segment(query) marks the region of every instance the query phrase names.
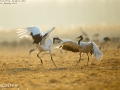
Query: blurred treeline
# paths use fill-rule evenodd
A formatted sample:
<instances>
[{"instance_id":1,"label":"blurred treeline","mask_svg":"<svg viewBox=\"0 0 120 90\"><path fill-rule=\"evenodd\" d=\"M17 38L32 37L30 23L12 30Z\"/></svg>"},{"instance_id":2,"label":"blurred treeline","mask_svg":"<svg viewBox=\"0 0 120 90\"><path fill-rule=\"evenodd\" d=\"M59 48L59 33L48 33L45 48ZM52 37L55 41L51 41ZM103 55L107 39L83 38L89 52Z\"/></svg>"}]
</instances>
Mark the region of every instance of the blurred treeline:
<instances>
[{"instance_id":1,"label":"blurred treeline","mask_svg":"<svg viewBox=\"0 0 120 90\"><path fill-rule=\"evenodd\" d=\"M0 47L30 47L34 44L32 44L32 40L27 39L23 39L19 41L10 41L12 42L8 41L4 41L0 42Z\"/></svg>"},{"instance_id":2,"label":"blurred treeline","mask_svg":"<svg viewBox=\"0 0 120 90\"><path fill-rule=\"evenodd\" d=\"M33 45L33 41L34 40L28 39L24 38L26 39L22 39L19 41L14 41L16 40L12 41L1 41L0 43L0 47L4 47L2 48L7 47L11 47L15 48L16 47L26 47L26 48L34 46ZM116 44L120 43L119 40L119 38L117 37L113 37L109 39L112 39L110 40L111 44ZM99 45L99 39L94 39L96 40L92 40L95 42ZM83 41L87 42L86 41L85 38ZM77 40L76 39L76 41L77 41Z\"/></svg>"},{"instance_id":3,"label":"blurred treeline","mask_svg":"<svg viewBox=\"0 0 120 90\"><path fill-rule=\"evenodd\" d=\"M78 26L62 27L56 27L56 29L52 32L50 37L53 38L54 36L58 36L60 38L64 39L68 39L75 40L75 38L82 34L81 30L85 32L90 37L95 41L98 42L101 37L105 37L106 36L110 38L111 40L111 42L115 42L119 43L120 33L120 25L118 24L102 24L100 25L86 25ZM30 47L34 45L32 43L33 41L31 37L29 38L19 38L16 32L17 29L13 29L9 30L0 30L0 46L3 47ZM41 28L43 32L43 33L50 29L52 27L41 27ZM95 34L100 34L98 35L100 36L96 37L93 38L94 33Z\"/></svg>"}]
</instances>

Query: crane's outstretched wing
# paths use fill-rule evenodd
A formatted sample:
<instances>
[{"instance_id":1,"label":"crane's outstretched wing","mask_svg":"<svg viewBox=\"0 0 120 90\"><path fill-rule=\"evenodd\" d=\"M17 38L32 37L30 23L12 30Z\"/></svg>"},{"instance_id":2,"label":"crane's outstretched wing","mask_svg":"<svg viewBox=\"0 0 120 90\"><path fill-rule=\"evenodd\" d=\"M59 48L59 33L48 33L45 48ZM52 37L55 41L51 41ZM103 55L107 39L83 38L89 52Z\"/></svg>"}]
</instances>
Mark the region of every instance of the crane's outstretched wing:
<instances>
[{"instance_id":1,"label":"crane's outstretched wing","mask_svg":"<svg viewBox=\"0 0 120 90\"><path fill-rule=\"evenodd\" d=\"M43 34L41 30L42 29L40 29L36 27L26 27L28 28L18 29L17 31L19 38L28 37L31 35L34 41L33 43L39 44L41 42Z\"/></svg>"},{"instance_id":2,"label":"crane's outstretched wing","mask_svg":"<svg viewBox=\"0 0 120 90\"><path fill-rule=\"evenodd\" d=\"M81 32L84 37L85 37L84 40L91 41L92 41L92 39L86 32L81 29Z\"/></svg>"},{"instance_id":3,"label":"crane's outstretched wing","mask_svg":"<svg viewBox=\"0 0 120 90\"><path fill-rule=\"evenodd\" d=\"M81 33L85 36L88 37L88 34L82 30L81 29Z\"/></svg>"},{"instance_id":4,"label":"crane's outstretched wing","mask_svg":"<svg viewBox=\"0 0 120 90\"><path fill-rule=\"evenodd\" d=\"M19 38L28 37L31 35L32 37L39 34L40 35L42 36L43 34L41 30L42 29L40 29L36 27L29 27L25 28L22 28L17 30L17 31Z\"/></svg>"},{"instance_id":5,"label":"crane's outstretched wing","mask_svg":"<svg viewBox=\"0 0 120 90\"><path fill-rule=\"evenodd\" d=\"M54 26L53 28L49 30L42 36L42 40L40 44L45 44L46 39L49 38L50 33L56 28Z\"/></svg>"}]
</instances>

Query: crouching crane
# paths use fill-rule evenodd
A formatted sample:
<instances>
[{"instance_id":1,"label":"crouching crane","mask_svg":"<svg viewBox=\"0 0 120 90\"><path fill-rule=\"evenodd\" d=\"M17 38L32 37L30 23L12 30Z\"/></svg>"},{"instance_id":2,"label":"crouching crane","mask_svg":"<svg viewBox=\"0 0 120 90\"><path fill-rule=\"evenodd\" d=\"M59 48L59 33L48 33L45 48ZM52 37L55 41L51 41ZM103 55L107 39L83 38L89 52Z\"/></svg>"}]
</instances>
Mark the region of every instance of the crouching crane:
<instances>
[{"instance_id":1,"label":"crouching crane","mask_svg":"<svg viewBox=\"0 0 120 90\"><path fill-rule=\"evenodd\" d=\"M80 61L81 59L81 55L82 53L86 53L88 57L88 59L87 66L89 62L89 53L94 54L94 55L97 60L101 60L103 55L101 51L100 51L98 47L93 41L89 42L81 42L82 39L83 41L83 36L82 35L78 37L79 39L79 41L78 42L74 41L67 41L62 43L61 46L62 49L65 50L73 52L79 52L80 57L76 65L77 67L77 65Z\"/></svg>"},{"instance_id":2,"label":"crouching crane","mask_svg":"<svg viewBox=\"0 0 120 90\"><path fill-rule=\"evenodd\" d=\"M57 44L58 46L54 48L58 48L62 54L62 49L60 45L60 44L64 42L71 41L70 39L61 39L57 36L53 37L53 44Z\"/></svg>"}]
</instances>

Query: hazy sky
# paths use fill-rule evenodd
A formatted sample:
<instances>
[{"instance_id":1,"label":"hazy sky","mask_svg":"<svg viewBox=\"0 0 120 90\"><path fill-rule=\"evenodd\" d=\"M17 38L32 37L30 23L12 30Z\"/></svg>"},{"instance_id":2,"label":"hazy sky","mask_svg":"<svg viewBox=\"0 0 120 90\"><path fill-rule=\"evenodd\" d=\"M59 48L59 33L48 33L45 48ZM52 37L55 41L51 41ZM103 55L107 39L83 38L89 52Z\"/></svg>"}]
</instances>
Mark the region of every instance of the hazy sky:
<instances>
[{"instance_id":1,"label":"hazy sky","mask_svg":"<svg viewBox=\"0 0 120 90\"><path fill-rule=\"evenodd\" d=\"M111 23L120 23L120 0L26 0L26 2L19 2L16 4L11 4L13 5L8 4L2 5L4 4L0 4L0 29L10 29L20 27L33 26L44 27L61 26L65 27L66 26L76 26L88 24L92 24ZM23 0L19 0L21 1Z\"/></svg>"}]
</instances>

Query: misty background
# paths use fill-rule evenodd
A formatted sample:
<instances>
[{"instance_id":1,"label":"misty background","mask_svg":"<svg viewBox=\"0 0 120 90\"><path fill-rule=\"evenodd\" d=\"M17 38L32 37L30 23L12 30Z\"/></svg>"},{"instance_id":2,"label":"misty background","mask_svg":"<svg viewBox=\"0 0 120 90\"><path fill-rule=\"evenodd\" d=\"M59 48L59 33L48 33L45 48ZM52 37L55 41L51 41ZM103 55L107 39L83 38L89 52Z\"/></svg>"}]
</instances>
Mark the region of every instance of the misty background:
<instances>
[{"instance_id":1,"label":"misty background","mask_svg":"<svg viewBox=\"0 0 120 90\"><path fill-rule=\"evenodd\" d=\"M51 37L56 36L58 36L62 38L68 38L73 39L77 36L81 34L81 33L80 29L84 30L90 37L94 34L97 33L100 35L98 39L103 36L115 37L119 38L120 32L120 0L34 0L26 0L26 2L19 2L16 4L9 5L9 4L4 5L0 4L0 41L14 41L14 40L18 41L20 40L17 35L16 33L16 29L19 28L35 26L41 28L43 31L44 32L54 26L57 28L52 32Z\"/></svg>"}]
</instances>

